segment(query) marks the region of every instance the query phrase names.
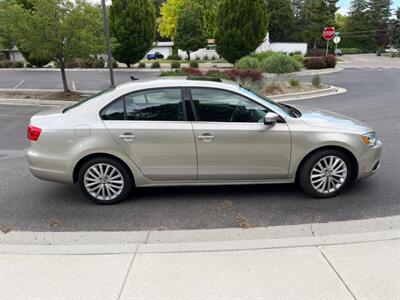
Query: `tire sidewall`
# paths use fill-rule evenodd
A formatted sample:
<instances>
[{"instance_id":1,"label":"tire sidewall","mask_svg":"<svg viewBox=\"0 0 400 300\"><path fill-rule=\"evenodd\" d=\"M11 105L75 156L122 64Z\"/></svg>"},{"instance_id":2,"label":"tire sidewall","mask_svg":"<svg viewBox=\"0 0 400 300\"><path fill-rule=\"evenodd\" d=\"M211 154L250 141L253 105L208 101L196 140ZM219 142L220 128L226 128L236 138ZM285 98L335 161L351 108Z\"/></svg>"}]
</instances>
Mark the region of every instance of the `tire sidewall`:
<instances>
[{"instance_id":1,"label":"tire sidewall","mask_svg":"<svg viewBox=\"0 0 400 300\"><path fill-rule=\"evenodd\" d=\"M345 189L351 180L353 171L351 167L351 162L347 155L343 152L339 150L331 149L333 150L328 149L326 150L322 150L311 155L304 163L301 167L299 174L298 182L303 190L310 195L317 198L327 198L334 197ZM311 172L316 163L323 158L329 156L336 156L343 160L346 165L347 169L347 176L345 181L343 185L336 191L328 194L324 194L317 191L313 188L310 178Z\"/></svg>"},{"instance_id":2,"label":"tire sidewall","mask_svg":"<svg viewBox=\"0 0 400 300\"><path fill-rule=\"evenodd\" d=\"M125 199L130 193L132 189L133 185L133 181L129 172L125 166L118 161L114 159L106 157L98 157L89 160L83 164L79 171L78 178L78 183L81 190L84 195L89 199L94 202L98 204L105 205L109 205L119 203ZM124 181L124 186L122 191L115 199L111 200L100 200L92 196L86 189L84 182L84 177L87 170L92 166L101 163L109 164L117 168L123 177Z\"/></svg>"}]
</instances>

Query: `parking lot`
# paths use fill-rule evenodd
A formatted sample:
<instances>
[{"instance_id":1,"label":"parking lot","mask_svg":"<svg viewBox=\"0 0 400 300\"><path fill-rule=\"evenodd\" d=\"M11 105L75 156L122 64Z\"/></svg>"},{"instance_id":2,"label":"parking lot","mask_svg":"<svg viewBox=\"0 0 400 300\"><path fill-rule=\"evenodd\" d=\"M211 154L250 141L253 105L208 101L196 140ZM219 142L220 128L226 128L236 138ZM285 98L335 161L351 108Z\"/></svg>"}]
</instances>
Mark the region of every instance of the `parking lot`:
<instances>
[{"instance_id":1,"label":"parking lot","mask_svg":"<svg viewBox=\"0 0 400 300\"><path fill-rule=\"evenodd\" d=\"M41 181L35 178L29 173L23 152L29 146L25 136L25 128L31 116L45 107L0 105L0 228L12 228L16 230L51 231L73 231L175 229L186 229L267 226L361 219L387 216L400 214L399 177L400 157L398 153L400 142L398 135L400 131L400 70L349 69L339 73L322 76L323 82L346 88L350 91L343 95L292 102L292 104L306 105L330 110L362 120L373 126L384 145L381 170L374 176L352 185L341 195L332 199L320 200L312 199L303 194L295 185L273 185L228 187L214 187L154 188L137 190L128 201L116 206L97 206L82 196L77 186L63 185ZM93 88L99 87L100 77L108 74L101 72L90 75L85 83L93 80ZM59 76L58 72L51 75Z\"/></svg>"}]
</instances>

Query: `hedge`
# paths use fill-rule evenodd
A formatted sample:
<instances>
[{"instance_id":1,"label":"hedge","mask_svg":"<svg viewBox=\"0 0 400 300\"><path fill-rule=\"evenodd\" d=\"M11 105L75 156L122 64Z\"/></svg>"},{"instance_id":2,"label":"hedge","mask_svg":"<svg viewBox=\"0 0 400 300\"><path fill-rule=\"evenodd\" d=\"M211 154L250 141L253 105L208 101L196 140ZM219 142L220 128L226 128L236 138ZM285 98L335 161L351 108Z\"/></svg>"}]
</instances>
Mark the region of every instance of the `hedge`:
<instances>
[{"instance_id":1,"label":"hedge","mask_svg":"<svg viewBox=\"0 0 400 300\"><path fill-rule=\"evenodd\" d=\"M242 58L237 62L236 61L235 67L238 69L260 69L261 65L259 60L256 58L247 56Z\"/></svg>"},{"instance_id":2,"label":"hedge","mask_svg":"<svg viewBox=\"0 0 400 300\"><path fill-rule=\"evenodd\" d=\"M265 72L270 73L275 73L279 74L296 72L301 70L302 66L295 58L282 54L276 54L272 56L263 60L262 63L262 68Z\"/></svg>"},{"instance_id":3,"label":"hedge","mask_svg":"<svg viewBox=\"0 0 400 300\"><path fill-rule=\"evenodd\" d=\"M325 61L322 57L312 57L304 60L304 67L307 69L322 69L327 68L327 65Z\"/></svg>"}]
</instances>

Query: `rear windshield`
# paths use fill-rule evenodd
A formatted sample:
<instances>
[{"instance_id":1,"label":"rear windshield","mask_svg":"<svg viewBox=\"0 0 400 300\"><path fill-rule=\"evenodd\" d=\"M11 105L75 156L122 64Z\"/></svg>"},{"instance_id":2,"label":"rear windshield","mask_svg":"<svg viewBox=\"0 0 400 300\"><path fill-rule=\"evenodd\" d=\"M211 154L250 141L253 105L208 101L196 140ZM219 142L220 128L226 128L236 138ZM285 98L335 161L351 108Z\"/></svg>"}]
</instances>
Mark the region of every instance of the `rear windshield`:
<instances>
[{"instance_id":1,"label":"rear windshield","mask_svg":"<svg viewBox=\"0 0 400 300\"><path fill-rule=\"evenodd\" d=\"M63 110L63 114L64 113L79 106L84 103L88 101L96 98L102 95L106 94L115 90L115 86L111 86L113 87L107 88L107 89L100 92L94 95L84 99L70 106L69 106Z\"/></svg>"}]
</instances>

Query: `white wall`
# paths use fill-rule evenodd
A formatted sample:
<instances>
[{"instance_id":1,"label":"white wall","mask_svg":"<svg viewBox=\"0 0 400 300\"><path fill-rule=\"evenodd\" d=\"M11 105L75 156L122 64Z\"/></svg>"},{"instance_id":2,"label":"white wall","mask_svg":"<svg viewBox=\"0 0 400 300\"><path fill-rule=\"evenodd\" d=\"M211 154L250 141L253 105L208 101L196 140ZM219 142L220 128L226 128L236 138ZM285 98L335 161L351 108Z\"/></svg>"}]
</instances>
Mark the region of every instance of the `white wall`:
<instances>
[{"instance_id":1,"label":"white wall","mask_svg":"<svg viewBox=\"0 0 400 300\"><path fill-rule=\"evenodd\" d=\"M215 59L219 59L220 58L218 54L215 50L208 50L205 48L201 49L198 49L200 50L191 53L191 60L195 60L197 56L198 57L202 60L207 55L209 60L211 60L212 57L215 57ZM187 59L187 55L185 51L179 50L178 51L178 55L182 57L183 59Z\"/></svg>"}]
</instances>

